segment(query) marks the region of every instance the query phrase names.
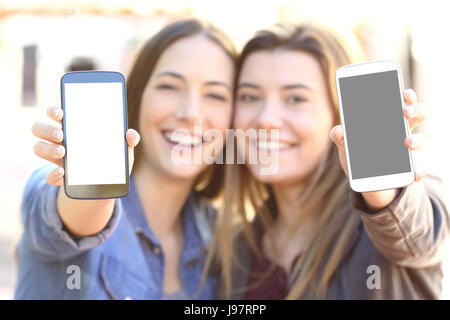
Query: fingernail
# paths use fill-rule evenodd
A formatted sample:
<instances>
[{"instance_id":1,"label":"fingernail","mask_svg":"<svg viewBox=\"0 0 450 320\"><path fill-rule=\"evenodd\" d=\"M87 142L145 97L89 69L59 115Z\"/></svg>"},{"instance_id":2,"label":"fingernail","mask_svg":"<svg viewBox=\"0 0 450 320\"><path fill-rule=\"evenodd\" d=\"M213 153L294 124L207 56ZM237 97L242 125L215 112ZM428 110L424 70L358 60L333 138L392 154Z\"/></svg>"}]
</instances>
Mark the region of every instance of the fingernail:
<instances>
[{"instance_id":1,"label":"fingernail","mask_svg":"<svg viewBox=\"0 0 450 320\"><path fill-rule=\"evenodd\" d=\"M53 110L53 113L54 117L58 117L59 113L60 110L56 108Z\"/></svg>"},{"instance_id":2,"label":"fingernail","mask_svg":"<svg viewBox=\"0 0 450 320\"><path fill-rule=\"evenodd\" d=\"M411 95L409 91L407 90L405 90L405 92L406 98L410 98Z\"/></svg>"},{"instance_id":3,"label":"fingernail","mask_svg":"<svg viewBox=\"0 0 450 320\"><path fill-rule=\"evenodd\" d=\"M335 128L334 126L331 130L330 135L329 135L332 141L335 141Z\"/></svg>"},{"instance_id":4,"label":"fingernail","mask_svg":"<svg viewBox=\"0 0 450 320\"><path fill-rule=\"evenodd\" d=\"M412 107L408 107L407 110L409 116L414 116L416 113L416 109Z\"/></svg>"},{"instance_id":5,"label":"fingernail","mask_svg":"<svg viewBox=\"0 0 450 320\"><path fill-rule=\"evenodd\" d=\"M59 146L58 148L57 146L56 153L57 154L59 155L64 153L64 148L63 146Z\"/></svg>"},{"instance_id":6,"label":"fingernail","mask_svg":"<svg viewBox=\"0 0 450 320\"><path fill-rule=\"evenodd\" d=\"M64 169L60 167L56 170L56 176L60 176L63 175L64 171Z\"/></svg>"},{"instance_id":7,"label":"fingernail","mask_svg":"<svg viewBox=\"0 0 450 320\"><path fill-rule=\"evenodd\" d=\"M412 142L412 139L409 137L407 137L406 140L406 144L407 146L411 146Z\"/></svg>"},{"instance_id":8,"label":"fingernail","mask_svg":"<svg viewBox=\"0 0 450 320\"><path fill-rule=\"evenodd\" d=\"M61 140L62 138L62 131L60 130L53 130L52 135L53 138L56 139Z\"/></svg>"}]
</instances>

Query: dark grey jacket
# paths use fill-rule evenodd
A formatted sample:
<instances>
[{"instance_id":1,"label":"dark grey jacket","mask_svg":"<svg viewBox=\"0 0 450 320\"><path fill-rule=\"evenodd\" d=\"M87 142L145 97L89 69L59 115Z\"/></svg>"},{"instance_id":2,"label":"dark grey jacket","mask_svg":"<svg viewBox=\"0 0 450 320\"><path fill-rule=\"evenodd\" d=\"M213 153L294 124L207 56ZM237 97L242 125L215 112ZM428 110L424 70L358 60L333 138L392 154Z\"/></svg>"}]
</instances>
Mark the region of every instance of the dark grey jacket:
<instances>
[{"instance_id":1,"label":"dark grey jacket","mask_svg":"<svg viewBox=\"0 0 450 320\"><path fill-rule=\"evenodd\" d=\"M402 190L395 200L385 209L376 213L369 213L360 194L350 191L349 204L342 210L350 210L361 217L360 221L345 250L340 264L331 279L325 299L437 299L441 296L443 275L442 264L445 252L444 244L449 234L450 221L448 209L444 200L442 181L435 176L428 176L420 182L416 182ZM233 268L233 288L232 299L243 299L242 288L246 286L249 270L254 257L242 234L235 246L239 261L246 267L245 271L238 267ZM372 277L379 270L379 289L371 285L376 283ZM314 299L311 289L307 289L303 299ZM329 256L329 251L325 263Z\"/></svg>"}]
</instances>

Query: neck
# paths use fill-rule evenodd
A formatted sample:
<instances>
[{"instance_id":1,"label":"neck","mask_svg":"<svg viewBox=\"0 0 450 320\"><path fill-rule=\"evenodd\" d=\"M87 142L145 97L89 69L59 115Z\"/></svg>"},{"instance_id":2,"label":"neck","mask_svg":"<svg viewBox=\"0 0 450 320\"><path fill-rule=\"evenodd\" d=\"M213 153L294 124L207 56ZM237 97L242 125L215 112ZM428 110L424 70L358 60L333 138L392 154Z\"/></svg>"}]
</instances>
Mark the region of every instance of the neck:
<instances>
[{"instance_id":1,"label":"neck","mask_svg":"<svg viewBox=\"0 0 450 320\"><path fill-rule=\"evenodd\" d=\"M283 266L289 272L292 262L298 254L304 251L311 239L313 229L315 220L314 215L310 215L303 218L299 225L299 220L301 212L300 204L300 200L306 190L306 184L294 183L296 184L272 184L271 186L276 203L278 213L273 224L270 228L270 232L272 233L274 242L268 237L265 238L264 249L267 256L274 261Z\"/></svg>"},{"instance_id":2,"label":"neck","mask_svg":"<svg viewBox=\"0 0 450 320\"><path fill-rule=\"evenodd\" d=\"M180 214L184 204L191 190L195 178L182 180L164 175L145 164L143 164L133 172L133 176L137 191L145 213L147 221L151 229L160 240L165 237L173 234L181 228Z\"/></svg>"},{"instance_id":3,"label":"neck","mask_svg":"<svg viewBox=\"0 0 450 320\"><path fill-rule=\"evenodd\" d=\"M272 185L273 194L276 202L278 213L274 221L273 230L281 246L282 244L290 241L306 243L310 240L317 219L317 215L313 212L301 218L299 216L303 213L299 203L304 194L308 185L296 182L292 184L282 184Z\"/></svg>"},{"instance_id":4,"label":"neck","mask_svg":"<svg viewBox=\"0 0 450 320\"><path fill-rule=\"evenodd\" d=\"M299 200L304 192L306 187L304 184L297 183L295 184L275 184L271 186L276 203L277 207L278 213L276 220L277 224L281 227L286 228L286 229L293 225L298 217L300 209L299 206Z\"/></svg>"}]
</instances>

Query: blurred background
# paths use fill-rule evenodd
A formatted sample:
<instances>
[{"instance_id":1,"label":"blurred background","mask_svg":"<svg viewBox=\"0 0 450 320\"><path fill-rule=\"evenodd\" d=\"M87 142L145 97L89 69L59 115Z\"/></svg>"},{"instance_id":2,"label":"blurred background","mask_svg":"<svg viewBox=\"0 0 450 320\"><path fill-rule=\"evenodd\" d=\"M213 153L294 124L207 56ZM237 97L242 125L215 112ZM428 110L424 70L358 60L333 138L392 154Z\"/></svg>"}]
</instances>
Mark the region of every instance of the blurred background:
<instances>
[{"instance_id":1,"label":"blurred background","mask_svg":"<svg viewBox=\"0 0 450 320\"><path fill-rule=\"evenodd\" d=\"M38 120L48 121L45 112L48 106L60 106L60 78L66 70L86 69L115 70L127 74L139 46L167 23L186 16L195 16L209 20L228 33L239 49L255 31L280 21L299 22L305 19L315 19L356 35L367 54L368 60L396 60L401 64L405 88L415 88L420 101L424 102L430 111L430 117L420 129L428 138L428 147L416 155L429 171L440 174L446 182L450 176L446 117L450 116L450 106L445 94L447 76L450 72L450 44L447 33L450 28L450 21L445 1L397 1L313 0L228 1L180 0L91 0L67 1L0 0L0 132L3 148L0 159L0 299L12 299L16 269L12 252L21 234L20 205L24 185L31 172L46 162L33 154L33 145L38 140L31 135L31 124ZM446 262L445 269L444 298L449 299L450 264Z\"/></svg>"}]
</instances>

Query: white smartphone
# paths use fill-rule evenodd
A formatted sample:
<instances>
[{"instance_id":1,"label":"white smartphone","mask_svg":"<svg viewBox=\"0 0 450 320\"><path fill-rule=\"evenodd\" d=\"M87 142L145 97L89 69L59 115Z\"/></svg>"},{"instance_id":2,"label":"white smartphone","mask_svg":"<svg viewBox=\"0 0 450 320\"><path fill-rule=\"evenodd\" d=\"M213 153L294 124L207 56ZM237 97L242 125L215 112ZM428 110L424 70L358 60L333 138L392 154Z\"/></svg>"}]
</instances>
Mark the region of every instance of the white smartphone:
<instances>
[{"instance_id":1,"label":"white smartphone","mask_svg":"<svg viewBox=\"0 0 450 320\"><path fill-rule=\"evenodd\" d=\"M376 61L339 67L336 72L336 84L345 148L350 186L355 192L367 192L404 187L414 182L415 178L413 163L411 153L404 143L406 137L410 135L408 123L403 114L405 103L403 96L404 88L400 68L396 62L390 61Z\"/></svg>"}]
</instances>

